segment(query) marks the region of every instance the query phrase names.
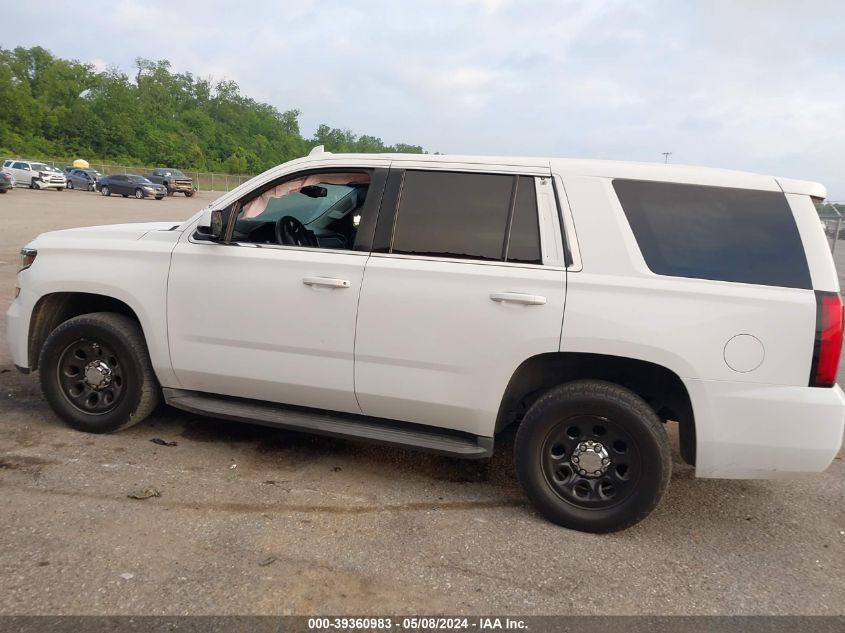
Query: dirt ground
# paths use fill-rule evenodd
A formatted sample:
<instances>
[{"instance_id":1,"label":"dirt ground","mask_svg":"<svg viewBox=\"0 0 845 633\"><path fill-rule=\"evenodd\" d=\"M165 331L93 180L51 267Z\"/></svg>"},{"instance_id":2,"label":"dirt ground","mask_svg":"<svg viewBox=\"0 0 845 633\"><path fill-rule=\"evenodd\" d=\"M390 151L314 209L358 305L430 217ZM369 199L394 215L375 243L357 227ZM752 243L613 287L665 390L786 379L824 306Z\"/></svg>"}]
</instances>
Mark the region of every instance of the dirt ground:
<instances>
[{"instance_id":1,"label":"dirt ground","mask_svg":"<svg viewBox=\"0 0 845 633\"><path fill-rule=\"evenodd\" d=\"M0 614L457 614L841 614L845 605L845 465L842 451L826 473L791 481L698 481L676 455L671 487L661 507L642 524L619 534L596 536L561 529L539 518L525 502L512 471L511 438L498 442L494 459L481 464L204 418L164 408L133 429L107 436L86 435L65 428L42 401L36 377L17 373L3 344L0 348ZM0 305L12 300L19 248L41 232L57 228L120 222L184 219L212 199L212 194L143 201L78 192L17 190L0 197ZM134 501L126 495L149 486L161 491L160 497ZM153 444L153 437L178 443L173 447Z\"/></svg>"}]
</instances>

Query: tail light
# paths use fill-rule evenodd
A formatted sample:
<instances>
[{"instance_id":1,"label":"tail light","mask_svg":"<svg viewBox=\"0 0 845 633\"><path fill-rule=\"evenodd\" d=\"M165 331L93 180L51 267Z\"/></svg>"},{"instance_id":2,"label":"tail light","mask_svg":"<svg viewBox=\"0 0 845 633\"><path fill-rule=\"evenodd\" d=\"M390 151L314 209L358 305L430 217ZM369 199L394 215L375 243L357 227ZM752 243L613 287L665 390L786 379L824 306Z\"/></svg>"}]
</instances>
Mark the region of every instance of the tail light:
<instances>
[{"instance_id":1,"label":"tail light","mask_svg":"<svg viewBox=\"0 0 845 633\"><path fill-rule=\"evenodd\" d=\"M822 292L816 291L817 312L816 321L816 336L809 385L815 387L830 387L835 384L838 366L843 340L843 305L840 295L836 293Z\"/></svg>"}]
</instances>

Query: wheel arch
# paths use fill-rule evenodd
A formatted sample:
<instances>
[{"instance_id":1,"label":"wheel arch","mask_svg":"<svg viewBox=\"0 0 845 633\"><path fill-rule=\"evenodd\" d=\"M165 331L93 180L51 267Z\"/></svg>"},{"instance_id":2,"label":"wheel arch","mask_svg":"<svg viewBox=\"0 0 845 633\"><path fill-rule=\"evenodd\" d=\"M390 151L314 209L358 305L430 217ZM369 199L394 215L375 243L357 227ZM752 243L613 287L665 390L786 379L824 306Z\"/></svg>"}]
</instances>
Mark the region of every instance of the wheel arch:
<instances>
[{"instance_id":1,"label":"wheel arch","mask_svg":"<svg viewBox=\"0 0 845 633\"><path fill-rule=\"evenodd\" d=\"M73 317L92 312L112 312L124 315L138 322L143 331L143 323L134 309L124 301L107 295L84 292L55 292L44 295L38 300L33 308L29 324L28 347L28 356L29 368L34 371L38 369L38 362L41 348L49 335L58 325Z\"/></svg>"},{"instance_id":2,"label":"wheel arch","mask_svg":"<svg viewBox=\"0 0 845 633\"><path fill-rule=\"evenodd\" d=\"M674 420L678 421L682 458L689 464L695 464L696 442L695 421L690 397L682 380L676 372L662 365L636 358L577 352L553 352L533 356L522 362L512 375L502 398L497 417L495 429L496 434L511 425L519 423L527 410L542 393L557 385L579 379L595 379L613 382L629 389L644 399L663 421Z\"/></svg>"}]
</instances>

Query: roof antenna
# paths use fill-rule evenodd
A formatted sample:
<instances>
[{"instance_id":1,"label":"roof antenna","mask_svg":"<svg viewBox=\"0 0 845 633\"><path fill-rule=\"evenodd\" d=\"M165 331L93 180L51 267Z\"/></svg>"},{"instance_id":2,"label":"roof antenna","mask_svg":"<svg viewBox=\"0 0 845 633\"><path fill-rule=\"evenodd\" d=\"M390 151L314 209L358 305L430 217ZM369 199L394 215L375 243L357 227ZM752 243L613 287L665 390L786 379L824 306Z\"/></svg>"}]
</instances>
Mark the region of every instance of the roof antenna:
<instances>
[{"instance_id":1,"label":"roof antenna","mask_svg":"<svg viewBox=\"0 0 845 633\"><path fill-rule=\"evenodd\" d=\"M662 152L662 155L664 155L664 164L668 164L669 156L673 155L672 154L672 152Z\"/></svg>"}]
</instances>

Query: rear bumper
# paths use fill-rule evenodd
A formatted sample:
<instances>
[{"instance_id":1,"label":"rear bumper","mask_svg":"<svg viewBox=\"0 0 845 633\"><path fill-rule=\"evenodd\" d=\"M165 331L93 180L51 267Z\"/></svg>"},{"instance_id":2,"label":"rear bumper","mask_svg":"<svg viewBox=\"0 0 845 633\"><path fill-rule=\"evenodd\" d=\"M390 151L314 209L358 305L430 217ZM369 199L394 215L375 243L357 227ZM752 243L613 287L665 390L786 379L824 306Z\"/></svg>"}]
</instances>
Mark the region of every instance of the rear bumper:
<instances>
[{"instance_id":1,"label":"rear bumper","mask_svg":"<svg viewBox=\"0 0 845 633\"><path fill-rule=\"evenodd\" d=\"M845 426L845 396L839 386L823 388L780 386L749 383L691 380L686 378L685 383L692 401L695 418L697 448L696 453L696 476L711 478L778 478L825 471L842 446Z\"/></svg>"}]
</instances>

